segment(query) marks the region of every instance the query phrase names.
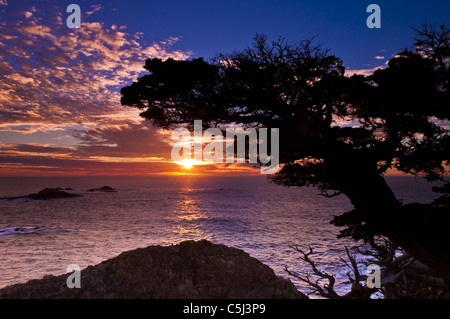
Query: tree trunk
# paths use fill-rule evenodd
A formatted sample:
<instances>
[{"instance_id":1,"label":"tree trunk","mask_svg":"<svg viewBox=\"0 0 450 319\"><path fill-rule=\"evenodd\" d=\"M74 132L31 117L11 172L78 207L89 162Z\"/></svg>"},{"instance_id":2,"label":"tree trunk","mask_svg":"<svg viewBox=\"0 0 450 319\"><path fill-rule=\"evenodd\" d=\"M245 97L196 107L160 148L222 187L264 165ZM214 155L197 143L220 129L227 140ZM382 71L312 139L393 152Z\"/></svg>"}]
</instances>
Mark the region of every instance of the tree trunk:
<instances>
[{"instance_id":1,"label":"tree trunk","mask_svg":"<svg viewBox=\"0 0 450 319\"><path fill-rule=\"evenodd\" d=\"M444 279L448 288L450 288L450 244L448 236L448 217L440 218L434 220L430 220L427 210L432 208L427 208L422 205L418 206L400 206L396 204L388 206L390 199L382 196L388 195L381 192L373 197L373 191L367 190L369 196L360 197L360 190L356 190L356 196L350 192L344 192L350 198L362 220L372 225L379 230L380 234L389 238L417 259L432 269ZM362 184L358 187L364 188ZM379 203L375 202L379 199Z\"/></svg>"},{"instance_id":2,"label":"tree trunk","mask_svg":"<svg viewBox=\"0 0 450 319\"><path fill-rule=\"evenodd\" d=\"M368 161L366 157L359 156L353 153L351 157L345 156L341 152L339 157L335 156L327 161L327 172L331 182L331 186L345 194L350 200L363 221L374 226L381 234L389 238L417 259L435 271L445 282L450 292L450 237L448 233L450 225L450 220L448 212L436 210L429 205L402 205L397 199L383 177L377 172L375 163Z\"/></svg>"}]
</instances>

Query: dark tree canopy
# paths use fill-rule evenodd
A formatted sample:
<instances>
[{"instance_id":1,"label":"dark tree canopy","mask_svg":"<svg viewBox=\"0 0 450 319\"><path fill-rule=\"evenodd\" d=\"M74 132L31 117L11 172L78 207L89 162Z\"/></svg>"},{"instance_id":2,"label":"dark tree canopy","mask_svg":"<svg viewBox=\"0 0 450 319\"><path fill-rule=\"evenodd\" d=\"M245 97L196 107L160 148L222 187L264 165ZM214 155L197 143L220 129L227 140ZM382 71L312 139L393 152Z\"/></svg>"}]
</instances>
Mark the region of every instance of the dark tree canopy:
<instances>
[{"instance_id":1,"label":"dark tree canopy","mask_svg":"<svg viewBox=\"0 0 450 319\"><path fill-rule=\"evenodd\" d=\"M369 77L359 76L345 77L342 61L314 43L313 39L291 44L282 39L269 43L265 36L257 35L253 46L241 52L220 55L213 61L209 63L200 58L186 61L148 59L144 68L150 73L122 90L122 104L143 109L141 116L164 128L173 128L179 124L191 125L195 119L201 119L206 127L215 127L221 124L235 123L251 127L281 127L281 139L282 163L292 163L293 167L284 166L288 176L279 176L280 181L296 185L319 182L315 165L322 166L328 152L334 151L334 147L342 147L368 156L378 164L378 172L382 173L393 167L408 173L425 173L431 178L437 178L444 173L443 161L449 159L448 134L433 118L444 120L449 118L449 70L448 66L449 44L448 29L442 26L441 30L447 37L437 36L435 28L426 27L415 43L416 51L405 50L390 61L386 69L379 70ZM358 122L352 127L338 127L334 120L345 119ZM306 166L313 172L315 177L304 175ZM300 171L291 179L296 168ZM429 28L433 30L428 39ZM298 174L305 179L298 179Z\"/></svg>"},{"instance_id":2,"label":"dark tree canopy","mask_svg":"<svg viewBox=\"0 0 450 319\"><path fill-rule=\"evenodd\" d=\"M436 223L422 227L425 214L416 213L410 216L385 182L383 174L392 168L411 174L423 174L430 179L441 179L450 159L450 139L448 127L441 124L450 118L450 51L449 28L445 26L425 25L418 31L414 44L390 60L388 66L368 76L357 75L346 77L343 62L310 39L293 44L281 39L269 42L264 35L256 35L253 45L243 51L218 55L211 63L200 59L181 61L152 59L146 61L145 68L149 73L122 90L122 104L142 109L141 116L164 128L173 128L179 125L192 126L194 120L201 119L206 127L216 127L226 123L251 127L280 128L280 161L284 167L271 179L277 183L292 186L317 186L323 190L325 196L332 196L327 190L334 190L334 194L345 194L356 208L351 217L358 223L369 223L371 228L386 235L420 258L424 259L450 283L450 239L439 233L443 229L442 222L450 222L448 214L436 213Z\"/></svg>"}]
</instances>

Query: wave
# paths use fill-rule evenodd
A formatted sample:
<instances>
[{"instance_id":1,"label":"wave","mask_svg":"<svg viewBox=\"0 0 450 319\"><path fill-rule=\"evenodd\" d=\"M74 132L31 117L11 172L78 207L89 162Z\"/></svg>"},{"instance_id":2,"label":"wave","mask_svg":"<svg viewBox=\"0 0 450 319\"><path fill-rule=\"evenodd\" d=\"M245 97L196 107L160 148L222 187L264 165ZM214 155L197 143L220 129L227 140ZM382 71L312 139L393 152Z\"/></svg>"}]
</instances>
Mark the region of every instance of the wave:
<instances>
[{"instance_id":1,"label":"wave","mask_svg":"<svg viewBox=\"0 0 450 319\"><path fill-rule=\"evenodd\" d=\"M13 235L24 235L36 233L49 232L71 232L71 230L55 229L53 230L38 226L39 227L26 227L21 226L17 227L10 227L0 228L0 237L3 237Z\"/></svg>"},{"instance_id":2,"label":"wave","mask_svg":"<svg viewBox=\"0 0 450 319\"><path fill-rule=\"evenodd\" d=\"M46 229L42 227L7 227L5 228L0 228L0 237L12 235L26 234L40 232Z\"/></svg>"},{"instance_id":3,"label":"wave","mask_svg":"<svg viewBox=\"0 0 450 319\"><path fill-rule=\"evenodd\" d=\"M17 197L15 198L0 198L0 202L34 202L36 201L28 197Z\"/></svg>"}]
</instances>

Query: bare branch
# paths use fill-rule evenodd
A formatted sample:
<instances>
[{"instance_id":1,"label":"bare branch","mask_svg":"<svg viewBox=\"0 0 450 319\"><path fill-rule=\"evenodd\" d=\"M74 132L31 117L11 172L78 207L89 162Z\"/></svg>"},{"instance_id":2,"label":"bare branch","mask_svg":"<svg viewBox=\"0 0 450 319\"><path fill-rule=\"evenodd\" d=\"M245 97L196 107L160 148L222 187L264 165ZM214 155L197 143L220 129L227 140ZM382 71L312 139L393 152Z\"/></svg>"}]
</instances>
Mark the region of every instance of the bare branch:
<instances>
[{"instance_id":1,"label":"bare branch","mask_svg":"<svg viewBox=\"0 0 450 319\"><path fill-rule=\"evenodd\" d=\"M335 283L336 283L335 276L322 272L317 268L315 262L309 257L314 253L311 247L309 248L309 252L305 252L297 246L293 247L293 249L301 254L300 259L308 263L311 267L314 275L318 277L318 278L314 283L309 276L303 277L293 273L286 268L285 271L290 275L306 283L314 289L312 293L318 293L320 296L331 299L368 299L372 293L378 290L370 288L361 285L360 281L362 277L359 272L355 257L351 255L349 249L345 247L350 263L341 258L341 259L351 270L347 275L352 285L350 292L342 296L336 293L334 289ZM320 284L320 280L326 279L327 283L322 286ZM350 275L351 271L355 275L353 279Z\"/></svg>"},{"instance_id":2,"label":"bare branch","mask_svg":"<svg viewBox=\"0 0 450 319\"><path fill-rule=\"evenodd\" d=\"M329 194L329 193L325 191L326 192L320 193L317 195L323 196L328 198L332 198L340 195L343 193L340 191L336 191L332 194Z\"/></svg>"}]
</instances>

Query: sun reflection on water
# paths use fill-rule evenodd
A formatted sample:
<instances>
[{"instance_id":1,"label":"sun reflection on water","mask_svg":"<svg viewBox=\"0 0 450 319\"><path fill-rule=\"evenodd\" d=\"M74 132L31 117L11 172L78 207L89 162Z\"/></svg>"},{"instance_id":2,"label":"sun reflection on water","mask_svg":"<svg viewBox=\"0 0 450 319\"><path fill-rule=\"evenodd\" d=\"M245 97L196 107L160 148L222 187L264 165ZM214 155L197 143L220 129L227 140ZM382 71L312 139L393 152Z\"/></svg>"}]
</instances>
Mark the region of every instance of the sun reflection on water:
<instances>
[{"instance_id":1,"label":"sun reflection on water","mask_svg":"<svg viewBox=\"0 0 450 319\"><path fill-rule=\"evenodd\" d=\"M186 185L179 193L176 208L172 213L170 218L173 225L172 231L178 234L181 241L186 240L191 240L210 239L212 235L207 233L202 229L201 225L198 221L207 217L207 213L205 209L201 208L202 202L195 189L190 185Z\"/></svg>"}]
</instances>

